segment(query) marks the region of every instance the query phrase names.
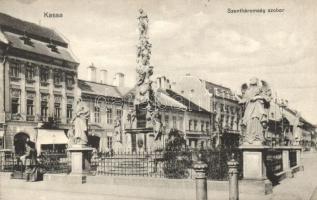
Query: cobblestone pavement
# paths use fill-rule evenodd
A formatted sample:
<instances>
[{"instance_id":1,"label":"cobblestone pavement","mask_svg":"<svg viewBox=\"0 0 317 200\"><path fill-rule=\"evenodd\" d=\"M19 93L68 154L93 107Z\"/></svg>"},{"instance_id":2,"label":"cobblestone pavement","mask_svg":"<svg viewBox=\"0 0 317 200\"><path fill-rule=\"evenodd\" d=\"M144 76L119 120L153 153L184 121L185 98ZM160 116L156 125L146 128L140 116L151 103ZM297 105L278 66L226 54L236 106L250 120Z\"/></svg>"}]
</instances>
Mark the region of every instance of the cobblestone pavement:
<instances>
[{"instance_id":1,"label":"cobblestone pavement","mask_svg":"<svg viewBox=\"0 0 317 200\"><path fill-rule=\"evenodd\" d=\"M185 191L172 188L168 189L158 188L153 188L149 187L140 189L140 187L124 186L116 187L109 185L83 184L83 185L56 184L48 182L40 182L28 183L21 180L12 180L0 180L0 200L117 200L155 200L168 199L173 200L180 199L184 200L195 199L195 189ZM262 196L264 195L258 195L240 194L240 200L309 200L310 197L317 185L317 153L308 153L304 155L303 162L305 166L305 171L297 173L294 178L283 180L281 184L274 187L272 195ZM209 200L228 200L228 192L213 192L208 194Z\"/></svg>"}]
</instances>

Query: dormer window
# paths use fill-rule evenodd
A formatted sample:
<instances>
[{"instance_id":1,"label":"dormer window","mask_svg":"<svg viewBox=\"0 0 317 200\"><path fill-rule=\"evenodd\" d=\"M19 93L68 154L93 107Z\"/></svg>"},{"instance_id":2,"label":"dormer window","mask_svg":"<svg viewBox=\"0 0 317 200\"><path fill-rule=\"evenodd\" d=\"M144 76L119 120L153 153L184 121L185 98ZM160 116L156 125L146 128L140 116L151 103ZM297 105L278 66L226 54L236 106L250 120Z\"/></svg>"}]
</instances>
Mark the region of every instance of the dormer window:
<instances>
[{"instance_id":1,"label":"dormer window","mask_svg":"<svg viewBox=\"0 0 317 200\"><path fill-rule=\"evenodd\" d=\"M24 34L21 38L20 36L21 41L22 39L25 45L33 46L33 42L32 42L30 37L28 36L26 32L24 32Z\"/></svg>"},{"instance_id":2,"label":"dormer window","mask_svg":"<svg viewBox=\"0 0 317 200\"><path fill-rule=\"evenodd\" d=\"M47 45L47 47L51 49L52 52L59 53L57 46L54 44L53 43L50 39L50 44Z\"/></svg>"}]
</instances>

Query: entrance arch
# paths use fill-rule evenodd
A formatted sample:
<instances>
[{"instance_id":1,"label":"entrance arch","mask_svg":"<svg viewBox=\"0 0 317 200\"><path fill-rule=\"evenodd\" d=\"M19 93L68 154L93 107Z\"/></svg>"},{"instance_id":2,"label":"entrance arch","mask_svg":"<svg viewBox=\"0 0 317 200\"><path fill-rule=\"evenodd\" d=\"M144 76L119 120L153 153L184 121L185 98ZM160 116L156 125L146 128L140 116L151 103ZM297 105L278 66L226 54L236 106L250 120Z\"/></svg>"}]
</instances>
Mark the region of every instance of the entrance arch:
<instances>
[{"instance_id":1,"label":"entrance arch","mask_svg":"<svg viewBox=\"0 0 317 200\"><path fill-rule=\"evenodd\" d=\"M100 142L100 137L95 135L94 136L90 135L88 137L88 145L92 147L97 149L98 150L99 150Z\"/></svg>"},{"instance_id":2,"label":"entrance arch","mask_svg":"<svg viewBox=\"0 0 317 200\"><path fill-rule=\"evenodd\" d=\"M30 139L29 135L23 132L19 132L21 133L17 133L14 137L14 144L15 152L17 155L21 155L25 154L26 148L25 146L27 141Z\"/></svg>"}]
</instances>

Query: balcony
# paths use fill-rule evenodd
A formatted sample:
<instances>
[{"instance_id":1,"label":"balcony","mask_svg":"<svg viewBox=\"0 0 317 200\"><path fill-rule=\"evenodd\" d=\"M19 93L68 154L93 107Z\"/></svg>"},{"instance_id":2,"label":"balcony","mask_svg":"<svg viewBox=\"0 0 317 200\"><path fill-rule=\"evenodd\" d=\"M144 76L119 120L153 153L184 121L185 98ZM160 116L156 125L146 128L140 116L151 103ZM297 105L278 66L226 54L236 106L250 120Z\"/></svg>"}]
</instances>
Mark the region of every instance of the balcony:
<instances>
[{"instance_id":1,"label":"balcony","mask_svg":"<svg viewBox=\"0 0 317 200\"><path fill-rule=\"evenodd\" d=\"M10 79L10 81L14 82L18 82L22 79L19 77L17 77L11 76Z\"/></svg>"},{"instance_id":2,"label":"balcony","mask_svg":"<svg viewBox=\"0 0 317 200\"><path fill-rule=\"evenodd\" d=\"M19 121L23 119L21 114L19 113L11 113L11 118L10 119L12 120Z\"/></svg>"},{"instance_id":3,"label":"balcony","mask_svg":"<svg viewBox=\"0 0 317 200\"><path fill-rule=\"evenodd\" d=\"M41 86L45 87L49 85L49 82L45 81L41 81L40 84Z\"/></svg>"},{"instance_id":4,"label":"balcony","mask_svg":"<svg viewBox=\"0 0 317 200\"><path fill-rule=\"evenodd\" d=\"M32 84L36 82L34 79L26 79L26 83L28 84Z\"/></svg>"},{"instance_id":5,"label":"balcony","mask_svg":"<svg viewBox=\"0 0 317 200\"><path fill-rule=\"evenodd\" d=\"M54 83L54 87L57 88L61 88L62 86L62 84L60 83Z\"/></svg>"},{"instance_id":6,"label":"balcony","mask_svg":"<svg viewBox=\"0 0 317 200\"><path fill-rule=\"evenodd\" d=\"M44 122L48 122L48 116L39 116L39 121Z\"/></svg>"},{"instance_id":7,"label":"balcony","mask_svg":"<svg viewBox=\"0 0 317 200\"><path fill-rule=\"evenodd\" d=\"M35 116L29 115L27 117L26 115L26 120L29 121L35 121Z\"/></svg>"}]
</instances>

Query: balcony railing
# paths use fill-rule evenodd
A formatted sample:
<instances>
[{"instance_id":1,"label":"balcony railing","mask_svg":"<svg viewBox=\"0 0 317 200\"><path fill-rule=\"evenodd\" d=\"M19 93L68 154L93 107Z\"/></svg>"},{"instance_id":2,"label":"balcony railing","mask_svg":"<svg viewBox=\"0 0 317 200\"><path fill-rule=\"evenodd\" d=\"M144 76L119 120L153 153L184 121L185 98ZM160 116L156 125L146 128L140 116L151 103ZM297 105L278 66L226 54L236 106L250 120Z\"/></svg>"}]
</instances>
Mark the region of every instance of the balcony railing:
<instances>
[{"instance_id":1,"label":"balcony railing","mask_svg":"<svg viewBox=\"0 0 317 200\"><path fill-rule=\"evenodd\" d=\"M35 116L29 115L27 117L26 115L26 120L29 121L35 121Z\"/></svg>"},{"instance_id":2,"label":"balcony railing","mask_svg":"<svg viewBox=\"0 0 317 200\"><path fill-rule=\"evenodd\" d=\"M41 81L40 85L45 87L49 85L49 82L45 81Z\"/></svg>"}]
</instances>

